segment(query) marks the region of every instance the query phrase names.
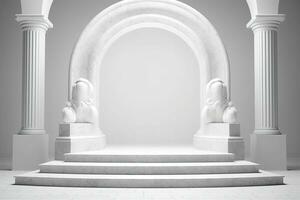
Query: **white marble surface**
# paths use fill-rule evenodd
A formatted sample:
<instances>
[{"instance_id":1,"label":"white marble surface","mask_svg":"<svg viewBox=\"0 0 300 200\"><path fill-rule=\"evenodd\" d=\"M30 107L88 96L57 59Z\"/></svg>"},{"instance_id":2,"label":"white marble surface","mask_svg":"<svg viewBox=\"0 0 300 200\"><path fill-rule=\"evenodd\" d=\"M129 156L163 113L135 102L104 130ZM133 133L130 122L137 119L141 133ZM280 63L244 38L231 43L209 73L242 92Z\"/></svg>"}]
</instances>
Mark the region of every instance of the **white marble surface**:
<instances>
[{"instance_id":1,"label":"white marble surface","mask_svg":"<svg viewBox=\"0 0 300 200\"><path fill-rule=\"evenodd\" d=\"M233 161L233 154L227 153L217 153L205 151L201 151L191 147L151 147L145 148L144 146L140 147L125 146L119 147L108 147L100 151L85 152L79 153L70 153L65 155L65 162L61 162L55 161L41 165L40 171L31 172L21 175L15 177L15 183L23 185L65 186L88 187L124 187L128 188L137 187L153 188L162 187L209 187L232 186L267 185L283 184L283 176L262 171L258 171L257 165L246 161Z\"/></svg>"},{"instance_id":2,"label":"white marble surface","mask_svg":"<svg viewBox=\"0 0 300 200\"><path fill-rule=\"evenodd\" d=\"M102 134L100 130L96 124L88 123L63 123L59 125L59 137L56 138L55 143L55 160L63 160L65 153L77 152L88 151L100 150L100 149L105 147L106 143L106 135Z\"/></svg>"},{"instance_id":3,"label":"white marble surface","mask_svg":"<svg viewBox=\"0 0 300 200\"><path fill-rule=\"evenodd\" d=\"M76 136L74 137L85 136L91 136L100 135L101 133L100 129L96 126L90 123L61 123L63 124L59 124L59 136L62 137L71 137Z\"/></svg>"},{"instance_id":4,"label":"white marble surface","mask_svg":"<svg viewBox=\"0 0 300 200\"><path fill-rule=\"evenodd\" d=\"M112 187L117 188L185 188L208 187L221 187L244 186L252 186L279 185L283 184L283 176L264 171L260 171L259 173L237 173L215 174L188 174L146 175L136 175L104 174L72 174L50 173L39 173L38 171L34 171L25 174L19 175L15 177L15 183L20 185L55 186L85 187L101 187L108 188Z\"/></svg>"},{"instance_id":5,"label":"white marble surface","mask_svg":"<svg viewBox=\"0 0 300 200\"><path fill-rule=\"evenodd\" d=\"M57 137L55 143L55 159L59 160L63 160L65 152L66 153L87 151L98 150L105 147L105 143L106 139L105 135L101 134L103 135L88 136L68 137Z\"/></svg>"},{"instance_id":6,"label":"white marble surface","mask_svg":"<svg viewBox=\"0 0 300 200\"><path fill-rule=\"evenodd\" d=\"M210 136L228 137L239 137L240 135L240 124L236 123L235 124L225 123L210 123L204 127L203 128L203 134Z\"/></svg>"},{"instance_id":7,"label":"white marble surface","mask_svg":"<svg viewBox=\"0 0 300 200\"><path fill-rule=\"evenodd\" d=\"M286 185L253 187L213 188L179 188L181 189L167 188L144 189L142 188L138 189L134 188L130 189L118 188L83 188L61 187L29 186L25 186L13 185L14 181L13 175L23 174L25 171L0 171L0 199L11 199L36 200L44 199L42 200L62 199L66 200L83 199L120 200L118 199L127 200L155 200L160 199L167 200L190 200L209 199L252 200L256 200L260 199L265 200L298 200L300 197L300 170L295 170L291 171L277 171L276 173L281 174L286 176L285 181Z\"/></svg>"},{"instance_id":8,"label":"white marble surface","mask_svg":"<svg viewBox=\"0 0 300 200\"><path fill-rule=\"evenodd\" d=\"M190 146L171 146L167 147L155 146L148 147L142 146L108 146L102 150L98 151L83 152L66 154L65 157L65 161L72 162L72 161L79 162L209 162L216 161L221 162L234 161L234 155L230 153L218 153L210 151L201 151L194 148Z\"/></svg>"},{"instance_id":9,"label":"white marble surface","mask_svg":"<svg viewBox=\"0 0 300 200\"><path fill-rule=\"evenodd\" d=\"M60 173L83 174L130 174L134 175L141 174L150 174L148 175L155 174L212 174L235 173L253 173L258 172L258 164L246 161L224 162L197 162L185 163L187 162L179 163L99 163L77 162L51 161L40 165L40 172L45 173Z\"/></svg>"},{"instance_id":10,"label":"white marble surface","mask_svg":"<svg viewBox=\"0 0 300 200\"><path fill-rule=\"evenodd\" d=\"M235 160L243 160L245 156L244 155L245 148L244 145L244 141L242 137L240 137L240 128L239 124L217 123L208 123L202 127L198 133L194 135L193 142L195 147L201 150L209 150L218 152L231 153L235 154Z\"/></svg>"}]
</instances>

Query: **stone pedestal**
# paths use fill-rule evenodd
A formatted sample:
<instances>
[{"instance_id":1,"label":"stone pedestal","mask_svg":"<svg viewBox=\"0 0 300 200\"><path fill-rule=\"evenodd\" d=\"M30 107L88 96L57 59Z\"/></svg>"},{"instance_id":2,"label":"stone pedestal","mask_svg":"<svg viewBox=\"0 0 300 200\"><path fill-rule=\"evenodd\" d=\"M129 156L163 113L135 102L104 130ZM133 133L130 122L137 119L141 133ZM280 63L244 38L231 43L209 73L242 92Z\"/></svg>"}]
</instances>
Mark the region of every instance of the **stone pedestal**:
<instances>
[{"instance_id":1,"label":"stone pedestal","mask_svg":"<svg viewBox=\"0 0 300 200\"><path fill-rule=\"evenodd\" d=\"M275 170L286 170L287 168L286 147L286 135L280 135L258 134L252 134L251 137L251 149L250 147L251 152L250 153L251 157L250 158L251 160L260 164L262 169Z\"/></svg>"},{"instance_id":2,"label":"stone pedestal","mask_svg":"<svg viewBox=\"0 0 300 200\"><path fill-rule=\"evenodd\" d=\"M238 124L220 123L209 123L202 127L202 128L200 132L195 135L194 136L194 146L199 149L213 151L229 153L233 153L235 154L235 158L236 160L240 160L244 159L244 142L242 137L240 137L240 125Z\"/></svg>"},{"instance_id":3,"label":"stone pedestal","mask_svg":"<svg viewBox=\"0 0 300 200\"><path fill-rule=\"evenodd\" d=\"M15 134L13 137L13 149L12 166L12 170L35 170L39 168L39 164L43 163L48 161L48 135L46 134L24 135L19 134Z\"/></svg>"},{"instance_id":4,"label":"stone pedestal","mask_svg":"<svg viewBox=\"0 0 300 200\"><path fill-rule=\"evenodd\" d=\"M85 151L90 151L99 150L105 147L106 139L105 135L101 133L100 129L96 126L92 124L88 123L72 123L68 124L59 124L59 137L56 138L55 145L55 160L64 160L64 153L73 153Z\"/></svg>"}]
</instances>

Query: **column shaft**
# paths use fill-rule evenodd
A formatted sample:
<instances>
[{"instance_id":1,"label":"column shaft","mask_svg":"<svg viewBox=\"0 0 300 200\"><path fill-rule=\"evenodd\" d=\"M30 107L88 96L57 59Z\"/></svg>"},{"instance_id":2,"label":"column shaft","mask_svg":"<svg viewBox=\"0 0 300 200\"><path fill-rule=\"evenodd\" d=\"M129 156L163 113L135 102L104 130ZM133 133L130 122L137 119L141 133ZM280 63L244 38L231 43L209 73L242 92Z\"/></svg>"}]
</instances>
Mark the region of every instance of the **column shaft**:
<instances>
[{"instance_id":1,"label":"column shaft","mask_svg":"<svg viewBox=\"0 0 300 200\"><path fill-rule=\"evenodd\" d=\"M45 133L44 126L44 113L45 91L45 35L48 28L53 25L45 18L38 16L18 15L17 18L19 22L23 32L23 47L22 70L22 126L20 134L41 134Z\"/></svg>"},{"instance_id":2,"label":"column shaft","mask_svg":"<svg viewBox=\"0 0 300 200\"><path fill-rule=\"evenodd\" d=\"M254 31L255 43L255 130L269 130L273 132L278 130L278 96L277 92L278 88L277 79L277 31L270 29L261 28Z\"/></svg>"},{"instance_id":3,"label":"column shaft","mask_svg":"<svg viewBox=\"0 0 300 200\"><path fill-rule=\"evenodd\" d=\"M249 23L248 27L252 28L254 35L254 52L255 61L254 63L255 81L255 133L260 134L280 134L278 127L278 74L277 41L277 32L279 24L285 17L281 15L276 16L259 16L257 17Z\"/></svg>"},{"instance_id":4,"label":"column shaft","mask_svg":"<svg viewBox=\"0 0 300 200\"><path fill-rule=\"evenodd\" d=\"M41 29L35 28L33 29L23 30L23 64L22 81L23 85L22 92L22 132L29 130L42 131L44 130L44 95L45 65L44 61L45 53L45 31Z\"/></svg>"}]
</instances>

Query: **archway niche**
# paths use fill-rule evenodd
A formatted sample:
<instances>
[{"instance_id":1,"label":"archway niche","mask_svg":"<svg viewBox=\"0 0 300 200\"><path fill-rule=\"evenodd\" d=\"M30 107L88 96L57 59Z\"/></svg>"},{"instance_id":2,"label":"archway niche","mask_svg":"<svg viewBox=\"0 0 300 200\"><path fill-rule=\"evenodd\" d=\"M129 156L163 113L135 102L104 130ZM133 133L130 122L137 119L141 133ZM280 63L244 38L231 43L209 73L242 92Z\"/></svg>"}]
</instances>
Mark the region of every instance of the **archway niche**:
<instances>
[{"instance_id":1,"label":"archway niche","mask_svg":"<svg viewBox=\"0 0 300 200\"><path fill-rule=\"evenodd\" d=\"M69 79L69 99L71 99L72 86L77 79L84 78L90 81L95 89L95 95L96 105L100 113L100 121L108 111L101 112L102 100L106 98L101 95L102 82L102 71L105 70L105 65L110 62L110 66L113 60L109 60L105 57L110 55L119 42L137 33L143 34L147 31L152 31L154 35L160 32L162 35L177 38L173 40L190 52L185 59L189 57L196 62L190 65L197 66L198 86L193 88L198 88L198 97L199 103L197 112L200 113L205 104L206 98L205 89L207 84L211 79L218 78L222 80L227 86L228 97L230 100L230 75L228 58L224 47L220 38L211 23L202 15L199 12L187 5L177 1L165 0L148 0L144 1L134 0L127 0L115 4L109 7L97 15L87 26L82 33L73 51L70 64ZM122 66L123 70L133 66ZM173 62L166 62L167 65ZM199 124L201 119L198 116ZM162 41L162 51L164 45ZM170 52L174 49L170 48ZM123 101L120 97L119 101Z\"/></svg>"}]
</instances>

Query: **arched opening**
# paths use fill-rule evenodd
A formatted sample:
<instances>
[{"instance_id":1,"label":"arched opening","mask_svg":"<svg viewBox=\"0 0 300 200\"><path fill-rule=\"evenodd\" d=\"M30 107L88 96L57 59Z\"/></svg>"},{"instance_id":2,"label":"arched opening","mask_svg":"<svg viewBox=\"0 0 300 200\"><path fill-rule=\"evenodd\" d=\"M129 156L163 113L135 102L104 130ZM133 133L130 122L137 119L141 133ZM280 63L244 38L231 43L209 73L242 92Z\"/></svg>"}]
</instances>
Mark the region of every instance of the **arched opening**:
<instances>
[{"instance_id":1,"label":"arched opening","mask_svg":"<svg viewBox=\"0 0 300 200\"><path fill-rule=\"evenodd\" d=\"M206 96L205 91L206 84L213 78L219 78L227 85L229 100L230 98L230 76L229 63L226 51L218 34L210 22L201 14L189 6L178 1L162 0L149 0L145 1L135 0L127 0L114 4L97 15L87 26L82 33L73 51L70 64L69 89L80 78L84 78L90 81L95 88L96 105L99 109L101 126L104 134L110 135L111 141L117 143L121 141L129 143L135 138L135 143L151 143L161 144L166 143L170 144L181 143L187 143L192 141L192 135L201 124L199 115L205 103ZM147 63L139 62L135 64L144 66L134 69L136 76L130 78L140 83L130 85L130 81L123 85L114 82L108 85L116 85L115 91L106 90L104 86L113 81L100 74L106 70L101 68L106 65L113 69L122 65L114 63L122 60L124 67L118 70L126 70L135 65L127 60L137 61L137 57L139 58L147 57L147 50L134 50L139 56L126 60L126 54L130 48L134 48L133 42L121 51L119 46L126 37L136 37L131 35L147 30L162 32L160 34L170 34L167 36L157 37L161 45L165 45L169 39L174 38L174 41L169 44L169 49L165 51L164 62L152 64L165 66L178 65L184 61L175 60L180 59L189 55L189 59L184 59L186 64L179 65L189 65L189 62L194 62L193 66L197 65L198 69L197 77L199 77L198 82L194 79L194 85L190 84L193 79L189 80L179 79L183 84L174 81L172 87L178 86L178 93L185 84L186 88L181 92L193 91L194 99L190 100L192 93L172 104L168 102L170 109L166 112L162 112L166 107L166 100L172 96L163 96L169 93L158 92L154 77L151 84L155 88L137 92L137 87L146 88L147 76L157 76L164 73L152 72L156 67L148 66L149 73L142 79L139 70L146 70L147 64L151 64L150 59ZM109 116L117 106L107 105L111 108L107 110L103 104L112 102L108 101L110 94L122 89L127 83L128 96L121 96L122 92L117 95L119 108L118 112L120 119L113 126L110 119L117 119L116 115ZM187 116L179 120L170 120L171 112L180 108L179 101L187 107L193 105L196 100L198 105L187 109L188 115L184 109L171 117ZM158 116L152 115L143 115L143 113L152 112L157 108L157 113L163 113L160 119L153 120ZM175 48L172 43L183 47L179 48L175 59L169 55ZM184 72L176 72L173 68L165 81ZM134 112L129 109L129 104L136 108L145 104L145 107ZM117 135L112 137L113 132L121 134L128 139L120 140ZM137 103L133 104L140 96L143 91L147 95ZM131 114L136 117L130 123L125 123ZM166 120L165 128L154 124ZM133 73L123 71L129 78ZM162 100L155 107L155 103L158 99ZM178 138L172 141L175 132ZM162 138L158 139L153 134L158 134ZM143 35L145 42L150 38ZM110 54L121 56L117 59ZM141 122L150 123L145 126ZM161 66L156 70L163 70ZM127 111L122 113L122 108ZM69 90L69 98L72 95ZM104 93L109 97L103 97ZM171 123L173 123L172 127L168 127ZM197 124L194 120L199 120Z\"/></svg>"},{"instance_id":2,"label":"arched opening","mask_svg":"<svg viewBox=\"0 0 300 200\"><path fill-rule=\"evenodd\" d=\"M101 69L99 86L100 100L99 106L100 110L100 126L102 131L106 134L108 144L119 145L191 145L193 135L199 128L200 116L200 86L198 61L192 49L179 37L173 33L159 28L152 28L147 27L134 30L125 34L112 43L106 52L101 63Z\"/></svg>"}]
</instances>

